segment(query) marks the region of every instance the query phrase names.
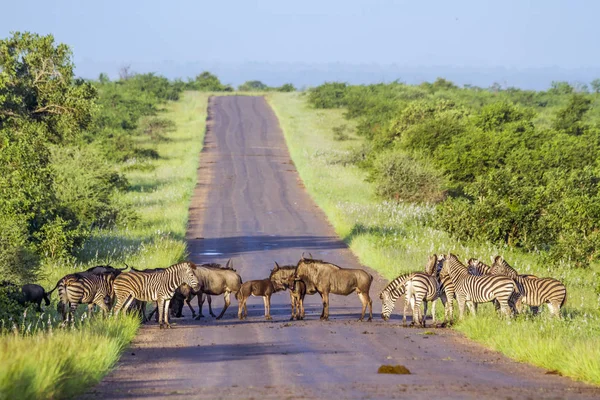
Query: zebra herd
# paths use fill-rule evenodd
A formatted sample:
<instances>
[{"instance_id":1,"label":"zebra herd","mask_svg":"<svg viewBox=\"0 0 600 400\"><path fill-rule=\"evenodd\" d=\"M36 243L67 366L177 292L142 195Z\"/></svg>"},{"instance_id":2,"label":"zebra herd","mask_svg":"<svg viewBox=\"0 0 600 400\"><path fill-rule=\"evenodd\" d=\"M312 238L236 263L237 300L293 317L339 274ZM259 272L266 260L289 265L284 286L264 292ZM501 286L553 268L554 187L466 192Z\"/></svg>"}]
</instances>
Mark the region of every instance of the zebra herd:
<instances>
[{"instance_id":1,"label":"zebra herd","mask_svg":"<svg viewBox=\"0 0 600 400\"><path fill-rule=\"evenodd\" d=\"M196 316L190 302L194 295L198 297L199 314L196 319L202 317L202 306L206 295L212 317L211 295L224 295L225 305L217 319L222 317L230 303L229 294L234 293L238 302L238 316L241 320L247 316L246 300L251 295L264 297L265 318L270 319L270 297L275 292L289 290L293 319L304 319L303 301L306 294L320 294L323 300L321 319L329 319L329 294L347 295L356 292L363 305L361 319L369 306L369 321L372 316L372 303L369 293L373 277L364 270L343 268L324 261L303 256L297 264L281 267L276 263L268 278L242 283L241 277L231 266L231 259L224 268L217 264L205 264L197 265L190 261L180 262L169 267L150 270L119 269L108 266L97 266L82 272L67 275L59 280L54 289L44 295L49 296L55 289L59 292L59 307L65 324L73 321L74 312L79 304L87 304L89 315L97 305L106 316L111 308L115 315L124 310L138 310L146 322L145 308L147 302L156 302L159 327L170 327L169 314L180 316L184 301ZM444 323L453 320L453 299L458 302L459 318L463 319L466 307L474 315L479 303L493 302L497 310L506 316L521 313L525 304L535 313L546 303L552 316L559 316L561 307L566 303L566 287L559 280L520 274L500 256L494 257L491 267L472 257L464 265L455 254L441 255L430 255L423 272L414 272L401 275L389 283L378 296L382 302L382 319L388 320L399 297L404 296L403 324L405 324L408 307L412 309L413 323L424 327L428 309L428 303L432 303L433 324L437 325L435 309L436 300L440 299L444 306Z\"/></svg>"},{"instance_id":2,"label":"zebra herd","mask_svg":"<svg viewBox=\"0 0 600 400\"><path fill-rule=\"evenodd\" d=\"M406 315L408 307L412 307L413 323L424 326L428 303L432 301L433 324L436 324L435 301L439 298L445 307L444 323L453 319L453 300L457 299L460 320L464 317L466 307L475 316L478 303L493 302L497 310L506 316L523 312L523 305L528 305L535 315L543 304L547 304L551 315L557 317L560 313L560 308L566 303L567 293L564 284L553 278L539 278L533 275L521 275L500 256L493 257L493 264L489 266L474 258L469 259L465 266L455 254L429 256L424 272L416 272L400 275L386 286L380 294L382 302L382 319L389 320L396 301L400 296L405 295L405 305L402 324L406 324ZM424 303L424 310L421 314L421 303Z\"/></svg>"}]
</instances>

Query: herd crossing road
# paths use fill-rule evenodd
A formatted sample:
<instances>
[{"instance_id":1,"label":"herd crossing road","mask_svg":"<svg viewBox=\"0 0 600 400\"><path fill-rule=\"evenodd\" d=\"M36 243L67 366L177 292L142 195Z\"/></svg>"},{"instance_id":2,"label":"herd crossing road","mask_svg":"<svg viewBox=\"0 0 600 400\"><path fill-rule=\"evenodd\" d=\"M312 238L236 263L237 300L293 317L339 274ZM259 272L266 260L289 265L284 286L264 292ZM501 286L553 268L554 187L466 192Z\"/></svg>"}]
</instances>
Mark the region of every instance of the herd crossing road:
<instances>
[{"instance_id":1,"label":"herd crossing road","mask_svg":"<svg viewBox=\"0 0 600 400\"><path fill-rule=\"evenodd\" d=\"M307 318L303 321L291 321L288 292L276 293L272 299L272 321L264 320L262 298L249 299L249 318L243 321L237 320L237 302L233 295L231 306L220 322L209 316L204 303L205 318L194 322L185 306L184 315L170 330L159 330L155 323L144 326L113 372L87 394L86 398L136 398L140 399L171 398L290 398L392 398L396 397L427 398L599 398L600 390L557 375L547 374L545 370L512 361L469 341L450 329L430 329L434 334L424 334L425 329L403 328L398 316L385 323L381 318L378 294L387 282L374 271L362 266L337 236L324 215L307 194L291 160L276 116L262 97L230 96L211 98L208 126L198 174L198 182L191 205L188 235L190 258L195 262L225 262L230 258L243 280L267 278L275 260L281 265L295 264L303 252L348 268L365 268L375 277L371 289L375 315L372 322L359 322L360 301L356 295L330 297L330 322L320 321L321 304L319 295L306 296ZM411 371L410 375L377 374L381 364L403 365ZM213 296L215 312L220 311L224 299Z\"/></svg>"}]
</instances>

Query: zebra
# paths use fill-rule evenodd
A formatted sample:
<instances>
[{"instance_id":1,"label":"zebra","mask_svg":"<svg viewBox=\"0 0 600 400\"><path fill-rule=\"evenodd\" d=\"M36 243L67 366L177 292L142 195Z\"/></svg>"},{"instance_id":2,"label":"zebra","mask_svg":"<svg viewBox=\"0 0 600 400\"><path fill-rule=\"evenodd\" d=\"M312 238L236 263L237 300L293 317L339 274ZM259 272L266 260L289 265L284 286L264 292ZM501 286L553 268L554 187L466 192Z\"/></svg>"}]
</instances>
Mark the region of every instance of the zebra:
<instances>
[{"instance_id":1,"label":"zebra","mask_svg":"<svg viewBox=\"0 0 600 400\"><path fill-rule=\"evenodd\" d=\"M495 299L498 301L501 311L506 315L510 315L510 309L508 301L514 291L518 291L516 283L511 279L504 276L496 275L488 275L480 276L470 275L466 266L462 264L454 254L448 254L444 262L440 275L442 277L449 276L453 284L459 308L459 318L464 319L465 303L469 308L472 314L476 315L475 303L480 303L489 302Z\"/></svg>"},{"instance_id":2,"label":"zebra","mask_svg":"<svg viewBox=\"0 0 600 400\"><path fill-rule=\"evenodd\" d=\"M418 325L420 324L425 328L428 302L432 302L432 314L433 324L436 324L435 304L437 299L440 295L440 283L435 276L424 273L414 273L412 277L405 283L407 303L408 301L410 303L413 313L413 319ZM424 312L422 316L420 314L422 301L424 304Z\"/></svg>"},{"instance_id":3,"label":"zebra","mask_svg":"<svg viewBox=\"0 0 600 400\"><path fill-rule=\"evenodd\" d=\"M406 325L406 318L407 310L410 304L413 311L413 320L420 324L425 325L425 318L427 314L427 302L432 301L433 322L435 325L435 301L440 295L440 284L436 277L438 259L436 255L429 257L428 262L425 268L426 273L416 272L401 275L389 283L380 294L380 298L382 301L382 319L388 320L394 308L396 300L402 295L406 295L404 306L403 319L403 325ZM422 317L420 314L420 303L424 301L424 313Z\"/></svg>"},{"instance_id":4,"label":"zebra","mask_svg":"<svg viewBox=\"0 0 600 400\"><path fill-rule=\"evenodd\" d=\"M444 317L445 323L453 319L453 300L456 298L455 293L455 286L449 276L441 276L440 273L446 256L433 254L433 255L429 257L428 263L425 269L425 273L429 275L434 275L440 284L439 297L444 306Z\"/></svg>"},{"instance_id":5,"label":"zebra","mask_svg":"<svg viewBox=\"0 0 600 400\"><path fill-rule=\"evenodd\" d=\"M553 278L539 278L533 275L519 275L516 270L509 265L501 256L495 256L493 265L491 266L492 273L507 276L515 281L519 290L520 294L515 306L520 312L523 304L528 305L534 314L537 314L540 306L547 304L552 316L556 317L560 317L560 310L566 302L567 298L567 291L565 285L561 282Z\"/></svg>"},{"instance_id":6,"label":"zebra","mask_svg":"<svg viewBox=\"0 0 600 400\"><path fill-rule=\"evenodd\" d=\"M73 322L73 316L78 305L81 304L88 304L88 316L92 315L94 305L100 307L105 315L107 314L112 300L113 290L113 283L115 279L114 274L102 274L98 275L92 274L70 274L61 279L58 285L60 300L62 307L62 315L64 323Z\"/></svg>"},{"instance_id":7,"label":"zebra","mask_svg":"<svg viewBox=\"0 0 600 400\"><path fill-rule=\"evenodd\" d=\"M134 300L147 301L156 301L158 306L159 320L159 325L161 329L166 325L167 329L171 327L169 321L169 304L174 295L176 289L184 283L188 284L195 292L200 289L198 279L195 274L196 266L193 262L186 261L172 265L163 271L148 273L137 271L125 272L118 276L113 285L116 298L116 304L114 308L116 316L124 306L126 310Z\"/></svg>"},{"instance_id":8,"label":"zebra","mask_svg":"<svg viewBox=\"0 0 600 400\"><path fill-rule=\"evenodd\" d=\"M490 266L485 264L481 261L477 259L473 258L472 258L468 260L467 264L469 273L473 275L490 275L491 273L491 268Z\"/></svg>"},{"instance_id":9,"label":"zebra","mask_svg":"<svg viewBox=\"0 0 600 400\"><path fill-rule=\"evenodd\" d=\"M380 293L379 297L382 301L382 317L385 321L389 320L391 314L395 306L396 300L402 295L406 294L405 283L413 277L415 273L407 273L397 277L388 284ZM404 304L403 318L402 320L404 326L406 323L406 316L409 304L408 298Z\"/></svg>"}]
</instances>

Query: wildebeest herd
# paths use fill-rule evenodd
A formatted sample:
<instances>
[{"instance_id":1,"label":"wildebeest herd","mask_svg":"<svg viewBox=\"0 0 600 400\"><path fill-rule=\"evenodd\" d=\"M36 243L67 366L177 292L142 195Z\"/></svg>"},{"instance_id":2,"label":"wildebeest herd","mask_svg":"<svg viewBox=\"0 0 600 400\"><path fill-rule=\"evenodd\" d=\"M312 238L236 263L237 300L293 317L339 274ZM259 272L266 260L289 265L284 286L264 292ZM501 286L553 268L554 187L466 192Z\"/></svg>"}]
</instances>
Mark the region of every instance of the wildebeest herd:
<instances>
[{"instance_id":1,"label":"wildebeest herd","mask_svg":"<svg viewBox=\"0 0 600 400\"><path fill-rule=\"evenodd\" d=\"M149 270L119 269L108 266L97 266L81 272L67 275L59 280L53 289L47 292L39 285L23 285L20 301L35 303L39 311L42 300L49 306L51 292L58 291L58 308L65 324L73 320L73 314L79 304L88 304L88 315L96 305L106 314L111 310L115 315L122 311L139 312L145 323L156 313L160 328L170 327L169 316L180 317L186 303L196 319L203 317L202 307L206 297L211 317L215 317L211 304L211 296L224 295L225 304L217 319L221 319L230 304L230 294L234 293L238 302L238 318L243 319L247 316L247 299L251 296L263 297L266 319L271 319L270 310L271 296L277 292L290 290L291 319L305 319L304 302L305 295L320 294L323 305L321 320L329 320L329 294L346 295L356 292L362 304L361 322L369 306L369 321L372 321L372 301L369 294L373 276L361 269L349 269L303 255L296 265L280 266L276 261L267 278L243 282L229 260L225 266L211 263L197 265L190 261L180 262L169 267ZM463 318L466 306L475 315L479 303L492 302L500 313L506 316L521 313L525 304L536 314L540 306L547 304L552 316L559 316L561 307L566 303L566 287L554 278L541 278L531 275L521 275L500 256L494 257L491 267L472 257L464 265L455 254L440 256L430 255L424 270L400 275L386 286L379 295L382 302L382 319L388 320L399 297L404 295L403 321L405 325L408 307L412 308L413 324L425 326L428 304L432 303L433 324L436 324L435 301L440 298L444 306L444 323L453 320L453 300L458 301L459 317ZM146 303L156 303L156 307L150 315L146 316ZM194 297L198 297L198 315L190 303Z\"/></svg>"}]
</instances>

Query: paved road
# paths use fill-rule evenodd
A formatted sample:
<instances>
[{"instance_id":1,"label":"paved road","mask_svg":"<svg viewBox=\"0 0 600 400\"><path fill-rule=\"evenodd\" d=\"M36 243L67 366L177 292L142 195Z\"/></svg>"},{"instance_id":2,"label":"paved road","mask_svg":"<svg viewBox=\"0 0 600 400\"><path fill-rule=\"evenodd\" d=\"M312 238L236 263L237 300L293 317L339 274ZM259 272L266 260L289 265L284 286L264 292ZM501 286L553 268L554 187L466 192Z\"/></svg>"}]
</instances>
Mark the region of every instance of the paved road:
<instances>
[{"instance_id":1,"label":"paved road","mask_svg":"<svg viewBox=\"0 0 600 400\"><path fill-rule=\"evenodd\" d=\"M250 299L250 318L244 322L236 320L237 304L235 300L221 322L210 318L199 321L181 319L173 330L160 330L154 325L143 327L129 352L125 352L115 371L88 394L89 398L296 398L385 398L410 396L417 398L436 396L444 398L599 398L600 390L559 376L545 374L544 370L517 363L468 341L452 330L438 329L428 336L423 329L401 328L398 318L384 323L378 314L373 322L357 322L360 304L356 295L331 297L331 317L329 322L319 322L320 304L318 295L307 297L307 321L289 322L289 298L286 292L273 296L272 321L262 319L263 308L261 299ZM191 205L188 238L191 259L197 262L225 262L230 256L244 280L267 277L275 259L281 264L296 263L303 250L345 267L363 267L336 236L321 210L317 208L305 191L291 160L275 115L262 97L216 97L210 101L209 126L198 172L199 182ZM375 373L381 364L402 364L411 371L411 375L385 375ZM371 290L376 312L380 311L378 293L386 282L373 271L369 271L376 277ZM213 302L220 310L222 298Z\"/></svg>"}]
</instances>

